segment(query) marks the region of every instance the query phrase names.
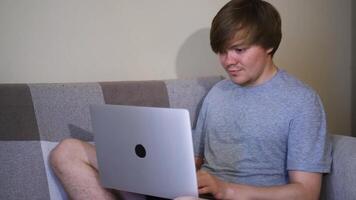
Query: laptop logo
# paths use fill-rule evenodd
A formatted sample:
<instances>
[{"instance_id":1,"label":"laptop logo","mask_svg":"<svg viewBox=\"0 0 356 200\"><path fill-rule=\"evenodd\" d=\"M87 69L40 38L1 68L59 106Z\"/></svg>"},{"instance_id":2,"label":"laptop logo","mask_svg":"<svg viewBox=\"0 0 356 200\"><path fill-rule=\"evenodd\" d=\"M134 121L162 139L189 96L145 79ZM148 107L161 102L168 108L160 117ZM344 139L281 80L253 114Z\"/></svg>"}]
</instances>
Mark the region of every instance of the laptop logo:
<instances>
[{"instance_id":1,"label":"laptop logo","mask_svg":"<svg viewBox=\"0 0 356 200\"><path fill-rule=\"evenodd\" d=\"M137 146L136 144L135 151L136 155L141 158L144 158L146 155L146 151L143 145L139 144Z\"/></svg>"}]
</instances>

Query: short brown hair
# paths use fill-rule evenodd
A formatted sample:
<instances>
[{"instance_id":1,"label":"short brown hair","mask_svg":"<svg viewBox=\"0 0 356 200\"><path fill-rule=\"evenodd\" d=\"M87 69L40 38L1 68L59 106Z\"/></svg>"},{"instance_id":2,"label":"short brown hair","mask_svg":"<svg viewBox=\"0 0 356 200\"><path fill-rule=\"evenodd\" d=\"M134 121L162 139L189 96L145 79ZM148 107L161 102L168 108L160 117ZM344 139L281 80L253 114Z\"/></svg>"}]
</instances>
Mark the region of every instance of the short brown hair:
<instances>
[{"instance_id":1,"label":"short brown hair","mask_svg":"<svg viewBox=\"0 0 356 200\"><path fill-rule=\"evenodd\" d=\"M269 3L262 0L232 0L222 7L213 20L210 32L210 42L212 50L216 53L221 53L226 51L231 42L242 39L245 45L259 45L266 49L273 48L271 55L273 56L279 45L282 37L281 28L281 19L277 10Z\"/></svg>"}]
</instances>

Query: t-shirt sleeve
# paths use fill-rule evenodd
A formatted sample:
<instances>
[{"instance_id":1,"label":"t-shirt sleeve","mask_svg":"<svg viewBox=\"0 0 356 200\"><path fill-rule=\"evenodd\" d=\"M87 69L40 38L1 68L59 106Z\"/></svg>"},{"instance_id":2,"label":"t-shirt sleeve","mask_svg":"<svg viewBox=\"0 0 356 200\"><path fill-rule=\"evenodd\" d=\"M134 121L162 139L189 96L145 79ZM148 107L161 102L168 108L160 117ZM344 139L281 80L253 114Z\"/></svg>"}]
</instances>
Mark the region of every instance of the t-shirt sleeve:
<instances>
[{"instance_id":1,"label":"t-shirt sleeve","mask_svg":"<svg viewBox=\"0 0 356 200\"><path fill-rule=\"evenodd\" d=\"M319 96L316 93L312 92L304 95L301 106L300 106L295 118L290 123L290 128L288 138L287 170L297 170L301 171L325 173L330 172L331 164L331 153L332 149L329 137L326 130L326 122L325 113Z\"/></svg>"}]
</instances>

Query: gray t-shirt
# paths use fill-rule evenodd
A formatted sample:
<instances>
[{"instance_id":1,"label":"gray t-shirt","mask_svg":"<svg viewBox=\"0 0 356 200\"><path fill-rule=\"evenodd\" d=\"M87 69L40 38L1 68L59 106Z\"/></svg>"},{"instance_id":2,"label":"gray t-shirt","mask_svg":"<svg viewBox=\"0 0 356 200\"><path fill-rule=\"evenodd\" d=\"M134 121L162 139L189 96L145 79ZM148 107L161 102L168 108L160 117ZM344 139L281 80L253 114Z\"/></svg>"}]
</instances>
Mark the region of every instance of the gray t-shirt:
<instances>
[{"instance_id":1,"label":"gray t-shirt","mask_svg":"<svg viewBox=\"0 0 356 200\"><path fill-rule=\"evenodd\" d=\"M229 80L220 81L213 87L204 100L193 135L195 155L206 158L202 168L226 181L230 182L261 186L283 185L288 183L288 170L297 170L301 171L326 173L330 171L331 163L331 147L326 130L326 123L324 110L319 97L312 89L283 70L279 70L273 78L262 85L251 87L242 87Z\"/></svg>"}]
</instances>

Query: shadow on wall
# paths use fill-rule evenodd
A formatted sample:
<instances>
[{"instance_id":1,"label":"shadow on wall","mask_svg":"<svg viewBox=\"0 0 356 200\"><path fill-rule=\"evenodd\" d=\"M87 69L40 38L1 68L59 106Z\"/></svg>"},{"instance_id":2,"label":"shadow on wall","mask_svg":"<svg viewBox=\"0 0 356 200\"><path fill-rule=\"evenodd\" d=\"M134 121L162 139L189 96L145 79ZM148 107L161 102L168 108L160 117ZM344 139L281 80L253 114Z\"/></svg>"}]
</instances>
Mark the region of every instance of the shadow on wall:
<instances>
[{"instance_id":1,"label":"shadow on wall","mask_svg":"<svg viewBox=\"0 0 356 200\"><path fill-rule=\"evenodd\" d=\"M211 49L209 40L210 28L204 28L197 31L187 38L180 48L176 60L176 70L177 78L189 78L209 76L216 75L223 75L224 73L218 61L217 57Z\"/></svg>"}]
</instances>

